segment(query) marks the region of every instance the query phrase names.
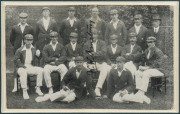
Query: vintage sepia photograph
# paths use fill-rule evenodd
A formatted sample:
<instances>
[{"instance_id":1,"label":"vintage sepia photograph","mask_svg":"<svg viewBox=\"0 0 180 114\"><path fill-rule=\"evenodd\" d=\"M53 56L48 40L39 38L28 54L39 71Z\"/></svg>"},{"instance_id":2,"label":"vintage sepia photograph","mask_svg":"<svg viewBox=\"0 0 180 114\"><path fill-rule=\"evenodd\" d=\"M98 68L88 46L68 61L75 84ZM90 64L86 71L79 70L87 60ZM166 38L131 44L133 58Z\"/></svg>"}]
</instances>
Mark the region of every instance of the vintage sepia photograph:
<instances>
[{"instance_id":1,"label":"vintage sepia photograph","mask_svg":"<svg viewBox=\"0 0 180 114\"><path fill-rule=\"evenodd\" d=\"M160 112L175 112L179 111L179 73L178 69L179 57L179 2L161 1L148 2L142 1L131 2L113 1L100 1L88 2L77 1L61 2L54 1L50 2L46 1L26 1L22 2L18 1L3 1L1 4L1 64L2 68L1 79L1 107L3 112L47 112L105 112Z\"/></svg>"}]
</instances>

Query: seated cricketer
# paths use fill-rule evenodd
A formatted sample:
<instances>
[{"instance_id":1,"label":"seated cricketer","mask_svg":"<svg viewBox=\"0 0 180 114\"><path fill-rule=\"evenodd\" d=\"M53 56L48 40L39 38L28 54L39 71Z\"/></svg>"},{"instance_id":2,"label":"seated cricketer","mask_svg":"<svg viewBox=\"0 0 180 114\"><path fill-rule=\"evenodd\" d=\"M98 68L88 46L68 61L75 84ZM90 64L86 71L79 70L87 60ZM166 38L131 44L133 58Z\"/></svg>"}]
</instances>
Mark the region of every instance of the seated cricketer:
<instances>
[{"instance_id":1,"label":"seated cricketer","mask_svg":"<svg viewBox=\"0 0 180 114\"><path fill-rule=\"evenodd\" d=\"M147 92L148 84L149 84L149 80L151 77L158 76L164 76L164 74L160 71L161 60L163 59L164 55L162 51L158 48L155 45L156 38L152 36L148 37L147 40L148 49L146 49L144 53L145 56L145 60L142 61L146 62L144 64L144 66L139 66L139 70L135 73L136 81L136 89L138 89L138 92L136 94L137 98L140 98L138 99L143 100L144 97L146 97L145 92ZM149 98L149 102L150 104L150 100Z\"/></svg>"},{"instance_id":2,"label":"seated cricketer","mask_svg":"<svg viewBox=\"0 0 180 114\"><path fill-rule=\"evenodd\" d=\"M122 55L127 61L126 65L125 63L125 68L126 68L131 71L131 72L134 78L134 75L137 70L138 66L139 66L142 54L142 50L140 46L135 42L137 42L136 33L132 32L130 32L128 36L129 36L129 41L130 43L124 46L123 50Z\"/></svg>"},{"instance_id":3,"label":"seated cricketer","mask_svg":"<svg viewBox=\"0 0 180 114\"><path fill-rule=\"evenodd\" d=\"M61 55L62 49L63 49L63 45L59 43L58 44L57 38L58 40L58 33L56 32L51 32L50 34L50 38L51 40L49 44L44 47L43 51L43 55L45 64L44 69L44 76L46 84L46 85L49 89L49 94L52 94L53 92L51 78L50 74L54 71L58 71L60 73L61 79L61 81L68 70L64 64L63 65L65 58L64 60L64 56Z\"/></svg>"},{"instance_id":4,"label":"seated cricketer","mask_svg":"<svg viewBox=\"0 0 180 114\"><path fill-rule=\"evenodd\" d=\"M107 64L113 66L111 67L116 67L115 63L116 65L116 58L119 56L121 56L123 49L122 47L117 44L117 40L118 36L114 34L113 33L110 37L111 44L107 47Z\"/></svg>"},{"instance_id":5,"label":"seated cricketer","mask_svg":"<svg viewBox=\"0 0 180 114\"><path fill-rule=\"evenodd\" d=\"M116 102L121 102L119 103L123 102L127 101L127 100L125 96L130 96L128 95L134 92L135 84L134 86L134 81L132 77L132 75L130 71L124 68L124 63L125 65L126 59L124 57L120 56L116 58L117 68L112 68L109 75L107 86L107 96L103 96L106 97L107 97L111 99Z\"/></svg>"},{"instance_id":6,"label":"seated cricketer","mask_svg":"<svg viewBox=\"0 0 180 114\"><path fill-rule=\"evenodd\" d=\"M46 101L50 99L52 101L61 101L68 102L68 103L73 101L77 98L78 99L82 97L83 95L83 90L86 83L86 87L90 95L94 98L95 98L95 93L92 87L92 79L90 75L87 75L90 73L86 73L89 71L84 67L83 66L83 61L84 61L83 57L79 56L75 58L75 62L76 66L70 69L66 74L63 79L63 88L58 92L51 94L47 94L43 97L38 97L35 99L37 103L38 102Z\"/></svg>"},{"instance_id":7,"label":"seated cricketer","mask_svg":"<svg viewBox=\"0 0 180 114\"><path fill-rule=\"evenodd\" d=\"M145 102L149 104L150 103L149 98L145 97L144 97L141 99L138 98L141 96L134 95L134 91L135 87L133 77L132 79L132 75L130 71L124 67L126 60L124 57L119 56L116 60L117 64L117 68L115 68L111 69L108 80L107 87L107 97L105 94L104 98L106 98L108 97L114 101L120 103L132 101L130 102L136 102L141 103Z\"/></svg>"},{"instance_id":8,"label":"seated cricketer","mask_svg":"<svg viewBox=\"0 0 180 114\"><path fill-rule=\"evenodd\" d=\"M70 38L70 43L65 46L62 52L62 56L63 54L66 58L66 61L68 64L69 69L76 66L74 61L75 57L80 56L82 56L82 48L77 42L78 38L78 34L74 32L71 32L70 35L69 40Z\"/></svg>"},{"instance_id":9,"label":"seated cricketer","mask_svg":"<svg viewBox=\"0 0 180 114\"><path fill-rule=\"evenodd\" d=\"M93 39L88 41L84 44L83 53L84 58L86 61L84 64L84 65L88 70L92 70L95 69L99 71L100 71L100 72L97 84L96 83L96 88L95 90L96 96L101 96L100 90L101 90L106 78L107 78L108 75L110 71L111 67L112 66L107 65L106 60L106 58L107 54L106 56L107 51L105 42L99 39L98 38L98 33L97 29L92 29L92 33Z\"/></svg>"},{"instance_id":10,"label":"seated cricketer","mask_svg":"<svg viewBox=\"0 0 180 114\"><path fill-rule=\"evenodd\" d=\"M19 75L20 79L21 87L23 90L23 98L25 99L29 99L29 96L27 92L27 76L30 75L37 75L36 86L36 93L39 95L43 95L43 94L40 89L40 86L42 86L43 73L43 69L41 67L37 67L33 66L35 56L40 56L36 54L36 50L33 46L32 44L33 40L33 36L30 34L26 34L24 37L24 43L26 44L21 47L16 51L14 60L16 67L17 74Z\"/></svg>"}]
</instances>

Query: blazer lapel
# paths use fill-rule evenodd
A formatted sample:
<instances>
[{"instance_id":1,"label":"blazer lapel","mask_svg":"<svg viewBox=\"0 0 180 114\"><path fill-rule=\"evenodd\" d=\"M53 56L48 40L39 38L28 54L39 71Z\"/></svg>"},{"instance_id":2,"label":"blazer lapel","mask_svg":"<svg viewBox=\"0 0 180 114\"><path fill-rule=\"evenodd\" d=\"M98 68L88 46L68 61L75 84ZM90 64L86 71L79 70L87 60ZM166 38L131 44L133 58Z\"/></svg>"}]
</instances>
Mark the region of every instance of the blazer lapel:
<instances>
[{"instance_id":1,"label":"blazer lapel","mask_svg":"<svg viewBox=\"0 0 180 114\"><path fill-rule=\"evenodd\" d=\"M110 26L111 30L115 31L115 29L112 22L111 24L110 22Z\"/></svg>"},{"instance_id":2,"label":"blazer lapel","mask_svg":"<svg viewBox=\"0 0 180 114\"><path fill-rule=\"evenodd\" d=\"M136 43L133 49L132 48L132 53L134 53L137 48L137 44Z\"/></svg>"},{"instance_id":3,"label":"blazer lapel","mask_svg":"<svg viewBox=\"0 0 180 114\"><path fill-rule=\"evenodd\" d=\"M35 50L35 48L31 48L32 54L32 60L34 60Z\"/></svg>"},{"instance_id":4,"label":"blazer lapel","mask_svg":"<svg viewBox=\"0 0 180 114\"><path fill-rule=\"evenodd\" d=\"M154 55L155 51L155 47L154 46L151 50L150 54L149 59Z\"/></svg>"},{"instance_id":5,"label":"blazer lapel","mask_svg":"<svg viewBox=\"0 0 180 114\"><path fill-rule=\"evenodd\" d=\"M48 31L49 30L52 23L52 18L50 18L49 24L47 30Z\"/></svg>"},{"instance_id":6,"label":"blazer lapel","mask_svg":"<svg viewBox=\"0 0 180 114\"><path fill-rule=\"evenodd\" d=\"M142 24L139 30L139 33L136 34L139 35L143 30L143 26Z\"/></svg>"},{"instance_id":7,"label":"blazer lapel","mask_svg":"<svg viewBox=\"0 0 180 114\"><path fill-rule=\"evenodd\" d=\"M41 27L45 30L43 31L47 31L45 29L45 27L43 23L43 19L41 19L40 22Z\"/></svg>"}]
</instances>

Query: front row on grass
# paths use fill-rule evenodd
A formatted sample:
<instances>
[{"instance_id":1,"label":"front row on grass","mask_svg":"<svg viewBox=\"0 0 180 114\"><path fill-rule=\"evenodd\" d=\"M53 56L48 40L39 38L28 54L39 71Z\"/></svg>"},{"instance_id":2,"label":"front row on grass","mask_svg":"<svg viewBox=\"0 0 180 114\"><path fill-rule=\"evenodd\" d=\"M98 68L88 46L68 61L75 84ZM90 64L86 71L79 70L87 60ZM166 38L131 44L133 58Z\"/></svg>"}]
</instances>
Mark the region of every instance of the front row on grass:
<instances>
[{"instance_id":1,"label":"front row on grass","mask_svg":"<svg viewBox=\"0 0 180 114\"><path fill-rule=\"evenodd\" d=\"M101 97L101 90L104 83L107 79L107 88L106 95L102 96L105 98L109 98L116 102L137 102L141 103L145 102L149 104L152 101L144 94L147 90L150 77L157 76L164 76L164 74L158 70L160 66L161 61L164 56L161 50L158 49L155 45L156 37L148 37L147 40L148 47L142 54L141 50L136 43L137 39L133 33L129 33L130 43L122 49L122 48L117 46L116 41L117 35L111 35L110 37L112 43L106 51L106 46L104 41L98 39L98 34L95 28L92 32L94 38L92 42L88 41L88 42L84 44L83 57L78 55L82 53L77 54L72 60L76 63L68 69L64 64L67 59L67 53L63 52L73 45L77 46L76 41L77 37L78 37L76 33L71 33L71 42L64 48L57 40L58 32L51 32L50 34L51 42L43 48L43 54L45 64L44 68L38 67L33 66L35 57L40 56L32 45L33 40L33 36L30 34L25 35L25 45L18 49L15 54L15 62L17 70L16 71L20 78L21 86L23 90L23 99L29 99L29 96L27 92L27 75L37 75L36 92L39 96L35 99L37 103L38 102L46 101L50 99L52 101L62 101L71 102L82 97L84 92L88 90L88 92L92 98ZM50 74L54 71L59 71L61 78L61 90L55 93L53 92ZM92 73L89 68L94 65L100 72L95 91L92 87ZM49 93L43 96L43 94L40 89L40 86L42 86L43 75L45 80L46 85L49 89ZM89 57L93 57L95 62L96 63L91 66L86 59ZM91 55L85 52L91 47L91 42L93 47L93 51ZM106 52L110 58L106 63ZM144 59L139 62L139 60L141 53ZM137 93L133 93L136 88L138 91ZM112 49L112 52L108 52L107 51ZM119 54L116 53L119 48ZM111 53L112 53L116 56L111 56ZM72 62L69 58L69 63ZM134 81L134 75L135 77L135 84Z\"/></svg>"}]
</instances>

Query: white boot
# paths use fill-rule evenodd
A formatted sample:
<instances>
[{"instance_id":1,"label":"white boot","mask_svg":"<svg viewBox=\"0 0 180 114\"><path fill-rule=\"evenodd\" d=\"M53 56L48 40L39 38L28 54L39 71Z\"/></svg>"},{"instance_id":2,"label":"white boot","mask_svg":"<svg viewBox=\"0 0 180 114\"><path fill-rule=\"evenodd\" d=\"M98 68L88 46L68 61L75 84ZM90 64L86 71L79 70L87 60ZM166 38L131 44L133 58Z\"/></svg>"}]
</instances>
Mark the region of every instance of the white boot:
<instances>
[{"instance_id":1,"label":"white boot","mask_svg":"<svg viewBox=\"0 0 180 114\"><path fill-rule=\"evenodd\" d=\"M29 99L29 96L27 92L27 89L23 89L23 98L25 99Z\"/></svg>"},{"instance_id":2,"label":"white boot","mask_svg":"<svg viewBox=\"0 0 180 114\"><path fill-rule=\"evenodd\" d=\"M95 92L96 96L100 96L99 97L101 96L100 90L101 89L96 87Z\"/></svg>"},{"instance_id":3,"label":"white boot","mask_svg":"<svg viewBox=\"0 0 180 114\"><path fill-rule=\"evenodd\" d=\"M44 95L40 89L40 87L36 87L36 93L40 96Z\"/></svg>"},{"instance_id":4,"label":"white boot","mask_svg":"<svg viewBox=\"0 0 180 114\"><path fill-rule=\"evenodd\" d=\"M49 89L49 94L53 94L53 88L51 86Z\"/></svg>"}]
</instances>

